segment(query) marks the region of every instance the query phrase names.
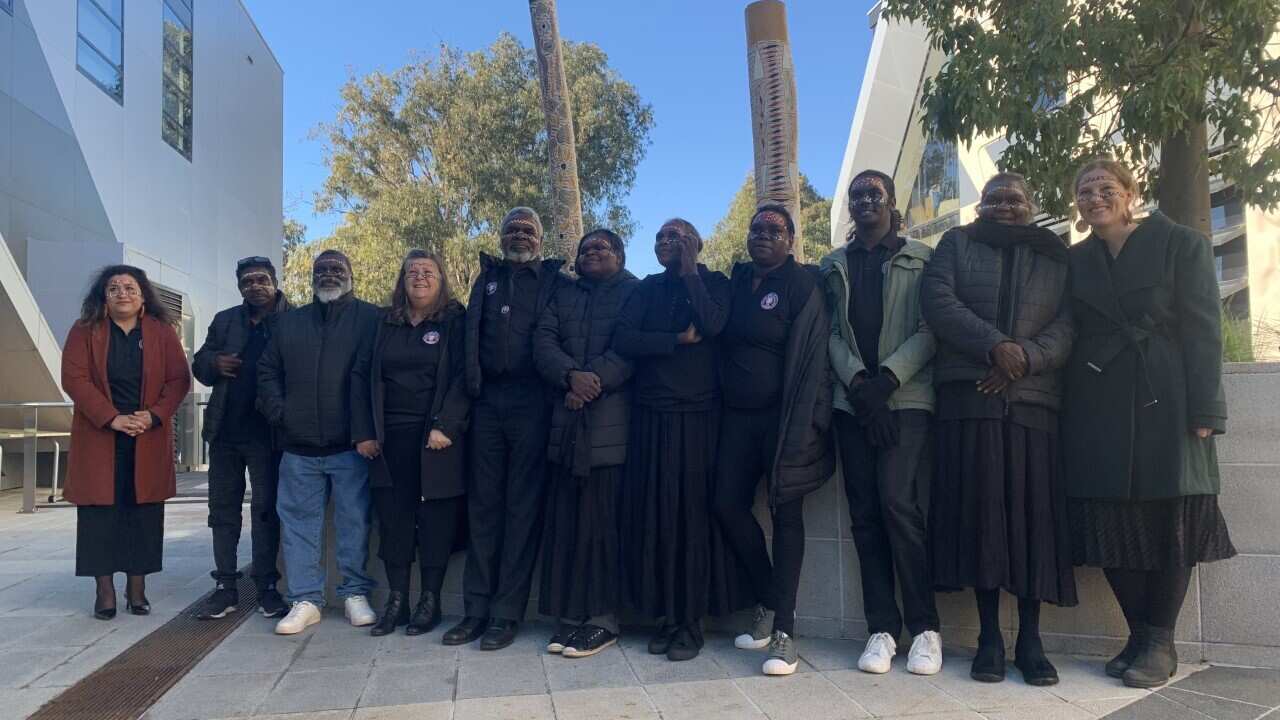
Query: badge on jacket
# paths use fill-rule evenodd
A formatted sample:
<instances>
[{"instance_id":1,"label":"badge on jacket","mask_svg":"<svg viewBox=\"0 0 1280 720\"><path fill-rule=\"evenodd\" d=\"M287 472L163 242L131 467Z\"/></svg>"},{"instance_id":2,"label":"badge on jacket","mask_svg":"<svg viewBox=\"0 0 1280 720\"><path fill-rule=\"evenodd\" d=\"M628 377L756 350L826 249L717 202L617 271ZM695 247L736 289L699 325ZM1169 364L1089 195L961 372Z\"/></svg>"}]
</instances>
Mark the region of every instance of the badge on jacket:
<instances>
[{"instance_id":1,"label":"badge on jacket","mask_svg":"<svg viewBox=\"0 0 1280 720\"><path fill-rule=\"evenodd\" d=\"M439 332L434 330L432 330L425 333L422 338L424 343L430 345L436 345L440 340L441 336Z\"/></svg>"},{"instance_id":2,"label":"badge on jacket","mask_svg":"<svg viewBox=\"0 0 1280 720\"><path fill-rule=\"evenodd\" d=\"M772 310L779 304L779 295L775 292L770 292L763 296L760 302L760 307L765 310Z\"/></svg>"},{"instance_id":3,"label":"badge on jacket","mask_svg":"<svg viewBox=\"0 0 1280 720\"><path fill-rule=\"evenodd\" d=\"M489 281L486 286L486 294L491 295L495 294L499 284L495 281Z\"/></svg>"}]
</instances>

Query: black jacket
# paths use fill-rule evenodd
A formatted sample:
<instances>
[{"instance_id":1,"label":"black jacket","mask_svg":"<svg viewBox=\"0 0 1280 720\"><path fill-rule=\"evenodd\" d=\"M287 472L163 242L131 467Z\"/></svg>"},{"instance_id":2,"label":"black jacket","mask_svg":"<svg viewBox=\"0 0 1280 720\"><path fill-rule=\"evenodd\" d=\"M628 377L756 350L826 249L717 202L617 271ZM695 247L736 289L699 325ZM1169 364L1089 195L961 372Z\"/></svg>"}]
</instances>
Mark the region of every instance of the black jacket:
<instances>
[{"instance_id":1,"label":"black jacket","mask_svg":"<svg viewBox=\"0 0 1280 720\"><path fill-rule=\"evenodd\" d=\"M610 279L598 284L585 278L565 279L558 284L540 318L534 337L534 363L546 382L561 392L554 394L548 453L549 460L572 469L579 477L592 468L620 465L625 462L630 408L630 383L633 365L612 349L614 331L626 300L640 282L628 271L622 270ZM571 370L591 371L600 377L602 394L580 411L571 411L565 405L563 395L568 391L567 374Z\"/></svg>"},{"instance_id":2,"label":"black jacket","mask_svg":"<svg viewBox=\"0 0 1280 720\"><path fill-rule=\"evenodd\" d=\"M1225 433L1227 412L1222 382L1221 305L1211 242L1200 233L1155 212L1135 229L1110 267L1105 242L1093 235L1071 248L1071 293L1078 339L1065 371L1066 393L1061 423L1068 496L1142 501L1219 492L1220 480L1214 437L1202 439L1192 434L1197 427Z\"/></svg>"},{"instance_id":3,"label":"black jacket","mask_svg":"<svg viewBox=\"0 0 1280 720\"><path fill-rule=\"evenodd\" d=\"M212 442L216 439L224 416L230 379L219 374L214 365L215 357L221 353L240 353L248 341L250 326L250 310L246 303L219 311L211 321L204 342L192 359L192 373L201 383L213 389L204 413L202 436L205 441ZM292 306L281 292L277 291L274 313L266 316L263 320L268 339L272 334L276 320L284 313L291 310Z\"/></svg>"},{"instance_id":4,"label":"black jacket","mask_svg":"<svg viewBox=\"0 0 1280 720\"><path fill-rule=\"evenodd\" d=\"M369 370L373 339L381 313L377 307L349 294L328 304L314 302L279 316L271 339L260 360L258 371L258 408L272 425L279 429L284 450L297 452L331 452L348 449L358 442L375 439L370 396Z\"/></svg>"},{"instance_id":5,"label":"black jacket","mask_svg":"<svg viewBox=\"0 0 1280 720\"><path fill-rule=\"evenodd\" d=\"M435 381L435 391L430 414L431 420L421 439L421 496L428 500L455 497L466 493L466 439L471 400L466 390L464 357L465 309L454 300L443 311L440 321L447 329L443 334ZM385 327L393 321L385 313L376 331L370 369L370 392L376 438L381 445L385 440L384 421L385 384L382 378L382 354ZM390 487L393 483L384 455L379 455L370 465L371 484L376 487ZM443 450L431 450L425 446L431 429L441 430L453 443Z\"/></svg>"},{"instance_id":6,"label":"black jacket","mask_svg":"<svg viewBox=\"0 0 1280 720\"><path fill-rule=\"evenodd\" d=\"M1074 333L1067 294L1068 268L1064 244L1059 258L1038 251L1022 243L1008 250L1013 266L1005 270L1006 251L975 239L976 224L949 230L940 240L921 279L921 312L938 341L934 365L934 382L936 386L955 381L978 381L985 377L992 365L988 354L999 342L1014 341L1025 351L1029 365L1028 375L1010 385L1004 397L1010 402L1027 403L1058 410L1062 396L1060 374L1070 352ZM1001 290L1006 277L1010 283L1004 316L999 318Z\"/></svg>"},{"instance_id":7,"label":"black jacket","mask_svg":"<svg viewBox=\"0 0 1280 720\"><path fill-rule=\"evenodd\" d=\"M772 507L798 499L818 489L834 474L836 466L834 450L829 433L832 413L832 384L829 357L827 349L830 337L830 319L817 267L805 264L800 275L807 288L796 294L809 297L792 323L786 347L778 442L770 474L769 501ZM738 263L733 267L731 283L751 282L751 263Z\"/></svg>"},{"instance_id":8,"label":"black jacket","mask_svg":"<svg viewBox=\"0 0 1280 720\"><path fill-rule=\"evenodd\" d=\"M487 296L484 290L496 269L503 261L485 253L479 253L481 271L472 286L466 310L465 349L466 388L472 397L479 397L481 391L483 374L480 361L480 347L484 303ZM534 316L540 318L558 281L563 278L572 280L560 271L566 262L561 259L547 259L541 261L538 298Z\"/></svg>"}]
</instances>

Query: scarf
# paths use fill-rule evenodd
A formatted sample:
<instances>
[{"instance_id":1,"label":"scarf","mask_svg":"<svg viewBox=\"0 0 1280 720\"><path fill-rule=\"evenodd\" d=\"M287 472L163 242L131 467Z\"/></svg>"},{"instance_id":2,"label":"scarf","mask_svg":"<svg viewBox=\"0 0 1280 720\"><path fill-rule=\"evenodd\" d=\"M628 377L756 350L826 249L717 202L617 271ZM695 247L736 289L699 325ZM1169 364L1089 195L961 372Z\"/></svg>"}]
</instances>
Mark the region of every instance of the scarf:
<instances>
[{"instance_id":1,"label":"scarf","mask_svg":"<svg viewBox=\"0 0 1280 720\"><path fill-rule=\"evenodd\" d=\"M1048 229L1032 225L1011 225L979 220L963 228L969 236L976 241L1001 250L1025 244L1035 251L1057 262L1066 263L1068 259L1068 246L1061 238Z\"/></svg>"}]
</instances>

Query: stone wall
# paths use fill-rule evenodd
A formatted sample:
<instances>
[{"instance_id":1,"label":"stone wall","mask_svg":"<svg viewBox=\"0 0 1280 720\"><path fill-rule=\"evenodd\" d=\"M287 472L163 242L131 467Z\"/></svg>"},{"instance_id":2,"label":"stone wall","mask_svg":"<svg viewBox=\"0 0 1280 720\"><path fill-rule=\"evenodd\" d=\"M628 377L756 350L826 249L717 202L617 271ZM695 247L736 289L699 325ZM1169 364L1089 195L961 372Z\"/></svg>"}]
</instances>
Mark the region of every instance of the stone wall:
<instances>
[{"instance_id":1,"label":"stone wall","mask_svg":"<svg viewBox=\"0 0 1280 720\"><path fill-rule=\"evenodd\" d=\"M1221 505L1240 555L1230 560L1203 566L1195 575L1178 625L1179 655L1185 661L1204 661L1280 668L1280 625L1275 596L1280 592L1280 445L1276 429L1280 424L1280 364L1239 364L1228 366L1225 377L1230 416L1227 435L1219 440L1222 481ZM806 552L798 606L797 632L803 636L866 638L857 556L851 537L844 488L837 477L806 499ZM1046 647L1051 651L1103 655L1119 651L1127 632L1125 622L1100 570L1079 567L1076 574L1081 604L1069 609L1046 606L1041 619ZM938 599L946 644L974 646L979 625L971 592L939 594ZM461 614L462 554L457 554L450 565L443 601L446 613ZM1012 598L1006 596L1001 615L1010 650L1017 630L1016 611ZM756 510L767 532L769 525L762 494ZM375 539L371 569L381 579ZM740 627L738 618L726 618L716 624ZM536 597L531 603L530 616L536 615Z\"/></svg>"}]
</instances>

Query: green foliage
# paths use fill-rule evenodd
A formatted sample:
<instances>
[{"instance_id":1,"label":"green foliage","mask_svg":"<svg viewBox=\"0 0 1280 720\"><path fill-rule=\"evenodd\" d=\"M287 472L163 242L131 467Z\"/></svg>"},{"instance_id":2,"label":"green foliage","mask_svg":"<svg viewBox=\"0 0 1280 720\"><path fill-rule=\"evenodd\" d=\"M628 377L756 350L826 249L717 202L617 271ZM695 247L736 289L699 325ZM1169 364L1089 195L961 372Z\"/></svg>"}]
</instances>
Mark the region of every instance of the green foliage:
<instances>
[{"instance_id":1,"label":"green foliage","mask_svg":"<svg viewBox=\"0 0 1280 720\"><path fill-rule=\"evenodd\" d=\"M455 297L463 298L478 269L478 251L497 251L497 224L511 206L526 205L542 211L548 208L547 140L534 54L511 35L503 33L488 49L467 53L442 45L435 57L416 60L396 71L351 78L340 90L342 104L334 121L316 129L325 143L329 176L315 200L318 212L344 212L344 219L332 236L313 244L311 253L292 253L285 284L292 298L309 298L309 261L323 247L338 247L351 256L358 295L374 302L387 302L405 250L416 246L442 254ZM654 121L652 107L642 101L636 89L609 66L606 54L595 44L565 42L563 55L574 115L579 177L586 227L610 226L626 238L635 228L624 202L635 180L635 169L646 153Z\"/></svg>"},{"instance_id":2,"label":"green foliage","mask_svg":"<svg viewBox=\"0 0 1280 720\"><path fill-rule=\"evenodd\" d=\"M924 23L934 48L951 57L936 77L926 82L922 98L924 127L938 137L966 143L978 135L1005 134L1011 143L1000 162L1002 168L1026 173L1046 210L1061 215L1068 209L1073 174L1085 158L1110 154L1130 165L1150 191L1159 180L1156 165L1160 141L1204 120L1211 125L1210 147L1221 145L1223 150L1210 159L1210 171L1234 179L1248 203L1270 208L1280 205L1280 107L1280 63L1268 45L1280 19L1280 0L886 0L885 11L890 16Z\"/></svg>"},{"instance_id":3,"label":"green foliage","mask_svg":"<svg viewBox=\"0 0 1280 720\"><path fill-rule=\"evenodd\" d=\"M1249 317L1234 317L1224 310L1221 323L1222 331L1222 346L1223 360L1227 362L1252 362L1254 358L1252 336Z\"/></svg>"},{"instance_id":4,"label":"green foliage","mask_svg":"<svg viewBox=\"0 0 1280 720\"><path fill-rule=\"evenodd\" d=\"M743 184L733 198L725 215L705 239L705 245L699 259L710 268L729 274L734 263L748 261L746 238L750 220L756 209L754 176L749 173ZM830 217L831 201L821 196L805 176L801 175L801 209L799 222L805 262L814 263L830 251Z\"/></svg>"}]
</instances>

